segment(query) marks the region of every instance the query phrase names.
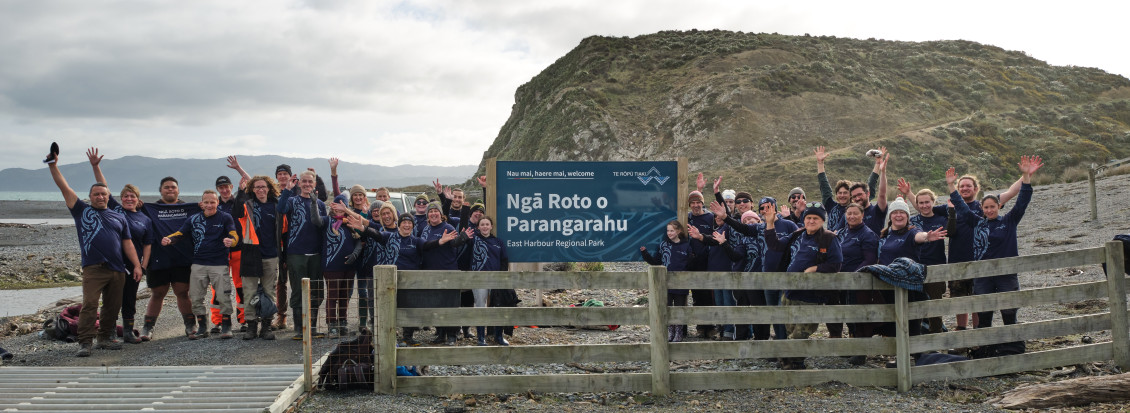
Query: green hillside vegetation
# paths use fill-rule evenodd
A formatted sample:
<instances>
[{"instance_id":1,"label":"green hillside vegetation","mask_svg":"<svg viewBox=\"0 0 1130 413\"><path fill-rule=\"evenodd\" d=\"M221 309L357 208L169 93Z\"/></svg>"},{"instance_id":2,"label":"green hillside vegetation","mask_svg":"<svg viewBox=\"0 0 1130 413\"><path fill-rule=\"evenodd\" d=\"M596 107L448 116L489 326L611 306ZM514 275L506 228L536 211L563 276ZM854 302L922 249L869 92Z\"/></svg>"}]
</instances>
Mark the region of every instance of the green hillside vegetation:
<instances>
[{"instance_id":1,"label":"green hillside vegetation","mask_svg":"<svg viewBox=\"0 0 1130 413\"><path fill-rule=\"evenodd\" d=\"M827 166L831 179L864 179L874 163L862 153L885 144L893 154L891 177L905 176L917 186L942 187L944 170L949 166L980 175L988 188L1001 188L1018 177L1015 167L1021 153L1042 155L1047 165L1041 175L1044 180L1078 179L1086 174L1082 166L1130 156L1130 80L1092 68L1052 66L1022 53L967 41L908 42L694 30L685 32L670 31L630 38L590 37L517 90L512 114L483 158L506 160L668 160L688 156L691 172L726 176L724 186L779 196L798 184L813 193L816 189L812 148L824 144L832 153Z\"/></svg>"}]
</instances>

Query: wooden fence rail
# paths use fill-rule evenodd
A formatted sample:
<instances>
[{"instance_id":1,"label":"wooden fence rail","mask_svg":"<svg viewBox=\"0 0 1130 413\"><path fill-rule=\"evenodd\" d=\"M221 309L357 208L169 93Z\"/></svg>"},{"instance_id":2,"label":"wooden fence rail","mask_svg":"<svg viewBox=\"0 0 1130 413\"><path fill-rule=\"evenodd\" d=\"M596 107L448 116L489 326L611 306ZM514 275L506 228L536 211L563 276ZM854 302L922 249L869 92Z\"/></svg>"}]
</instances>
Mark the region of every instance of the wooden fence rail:
<instances>
[{"instance_id":1,"label":"wooden fence rail","mask_svg":"<svg viewBox=\"0 0 1130 413\"><path fill-rule=\"evenodd\" d=\"M652 266L645 272L488 272L399 271L390 266L374 267L377 326L375 333L376 360L375 391L382 393L454 394L461 393L647 391L660 395L680 390L763 388L811 385L834 380L857 386L896 386L906 392L912 384L931 380L978 377L1112 359L1124 370L1130 368L1130 338L1126 310L1126 285L1121 244L1113 241L1103 247L968 263L928 266L928 281L935 282L1107 263L1106 281L910 303L905 290L890 286L868 274L736 273L719 272L669 273L662 267ZM546 345L496 347L396 348L396 327L450 325L606 325L649 325L648 344ZM647 289L648 307L397 309L396 289L426 289L513 288L544 289ZM846 322L896 322L896 337L837 339L667 343L667 324L777 324ZM667 289L895 290L894 304L863 305L756 307L666 307ZM973 311L986 311L1089 299L1108 299L1109 312L1012 325L909 337L908 320ZM690 360L855 355L895 355L897 369L845 369L786 371L670 372L670 362ZM462 365L563 363L650 362L650 372L582 374L395 377L396 365ZM1112 331L1113 341L988 359L914 367L910 353L983 345L1105 330Z\"/></svg>"}]
</instances>

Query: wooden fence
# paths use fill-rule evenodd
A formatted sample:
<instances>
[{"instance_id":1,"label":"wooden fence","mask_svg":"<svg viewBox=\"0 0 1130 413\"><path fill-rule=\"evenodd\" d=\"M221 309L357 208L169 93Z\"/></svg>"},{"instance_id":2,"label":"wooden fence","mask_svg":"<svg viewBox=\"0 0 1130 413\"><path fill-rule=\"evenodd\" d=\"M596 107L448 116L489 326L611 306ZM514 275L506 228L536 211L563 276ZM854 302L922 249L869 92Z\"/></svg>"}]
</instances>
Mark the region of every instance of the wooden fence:
<instances>
[{"instance_id":1,"label":"wooden fence","mask_svg":"<svg viewBox=\"0 0 1130 413\"><path fill-rule=\"evenodd\" d=\"M374 267L377 313L375 390L380 393L456 394L473 393L647 391L660 395L680 390L771 388L812 385L834 380L855 386L890 386L906 392L912 384L931 380L981 377L1112 359L1124 370L1130 368L1130 346L1126 308L1126 284L1122 245L1113 241L1103 247L1037 255L928 267L928 281L935 282L1107 263L1107 280L1002 293L908 303L906 291L889 285L865 273L814 274L787 273L668 272L662 267L651 267L645 272L485 272L397 271L393 266ZM649 343L633 344L427 347L397 348L396 328L446 325L649 325ZM396 309L396 290L425 288L614 289L647 289L648 307ZM897 322L896 336L869 338L667 343L667 324L764 324L890 322ZM894 290L895 304L867 305L744 307L666 307L667 289ZM986 311L1101 298L1109 299L1109 312L1012 325L909 337L908 320L967 312ZM828 356L896 355L896 369L854 368L850 369L699 372L670 372L670 362L691 360ZM396 365L462 365L564 363L572 362L650 362L650 372L637 373L396 377ZM1113 341L980 360L912 367L911 353L1066 335L1111 329Z\"/></svg>"}]
</instances>

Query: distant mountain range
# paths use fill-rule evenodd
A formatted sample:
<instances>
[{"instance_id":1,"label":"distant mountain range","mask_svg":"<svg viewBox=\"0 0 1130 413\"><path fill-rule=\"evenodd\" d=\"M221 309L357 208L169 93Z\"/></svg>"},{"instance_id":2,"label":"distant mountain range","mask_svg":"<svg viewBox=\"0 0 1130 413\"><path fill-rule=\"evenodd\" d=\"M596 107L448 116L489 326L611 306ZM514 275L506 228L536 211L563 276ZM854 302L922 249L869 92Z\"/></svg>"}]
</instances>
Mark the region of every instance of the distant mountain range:
<instances>
[{"instance_id":1,"label":"distant mountain range","mask_svg":"<svg viewBox=\"0 0 1130 413\"><path fill-rule=\"evenodd\" d=\"M206 189L212 189L217 177L225 175L232 179L233 183L238 183L239 177L237 172L228 168L226 158L206 159L162 159L140 156L128 156L117 159L103 159L101 167L115 194L126 183L136 184L143 193L157 193L160 180L166 176L176 177L183 193L199 193ZM338 166L340 184L347 186L360 184L368 188L387 187L399 187L428 184L437 179L446 184L461 183L471 178L476 169L476 165L449 166L434 166L412 165L386 166L352 163L343 161ZM328 185L330 173L327 158L293 158L270 155L260 156L239 156L240 165L251 175L267 175L273 178L276 166L284 163L290 165L296 173L312 166ZM50 175L45 169L8 168L0 171L0 191L57 191ZM81 194L94 180L90 164L85 162L63 165L59 167L72 187Z\"/></svg>"}]
</instances>

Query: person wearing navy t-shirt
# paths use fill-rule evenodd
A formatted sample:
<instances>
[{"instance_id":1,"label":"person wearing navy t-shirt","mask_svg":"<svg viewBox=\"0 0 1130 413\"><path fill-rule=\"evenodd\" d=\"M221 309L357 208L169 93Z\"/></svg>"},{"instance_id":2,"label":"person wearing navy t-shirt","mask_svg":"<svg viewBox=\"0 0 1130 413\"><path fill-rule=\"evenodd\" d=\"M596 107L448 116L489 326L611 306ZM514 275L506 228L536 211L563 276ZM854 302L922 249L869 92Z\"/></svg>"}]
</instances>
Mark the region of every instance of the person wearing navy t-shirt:
<instances>
[{"instance_id":1,"label":"person wearing navy t-shirt","mask_svg":"<svg viewBox=\"0 0 1130 413\"><path fill-rule=\"evenodd\" d=\"M826 213L821 206L814 204L806 207L804 214L804 227L783 240L776 235L776 223L786 220L780 220L774 205L766 213L765 240L770 250L788 252L789 261L786 272L825 273L835 273L840 270L843 260L839 244L835 238L836 234L824 228ZM822 305L825 301L826 293L807 290L787 290L782 299L782 305ZM819 324L787 324L789 339L807 339L817 328ZM783 369L805 369L804 358L784 358L779 361Z\"/></svg>"},{"instance_id":2,"label":"person wearing navy t-shirt","mask_svg":"<svg viewBox=\"0 0 1130 413\"><path fill-rule=\"evenodd\" d=\"M863 207L855 203L850 203L845 210L846 227L839 232L837 236L844 262L840 271L847 272L854 272L865 266L875 264L878 259L878 236L863 223L864 211ZM882 291L863 290L861 291L848 291L844 296L846 304L874 303L883 303ZM881 323L848 323L848 329L851 337L855 338L872 336L877 328L881 328ZM855 365L862 365L866 360L866 356L859 355L850 357L849 363Z\"/></svg>"},{"instance_id":3,"label":"person wearing navy t-shirt","mask_svg":"<svg viewBox=\"0 0 1130 413\"><path fill-rule=\"evenodd\" d=\"M669 272L686 271L689 264L694 258L694 251L688 240L688 232L685 226L674 219L666 225L666 233L660 242L657 250L658 256L651 255L645 246L640 247L641 254L645 262L651 265L663 265ZM687 306L688 290L668 289L666 306ZM667 341L672 342L682 342L687 332L687 325L669 325Z\"/></svg>"},{"instance_id":4,"label":"person wearing navy t-shirt","mask_svg":"<svg viewBox=\"0 0 1130 413\"><path fill-rule=\"evenodd\" d=\"M458 270L457 255L457 248L463 245L463 241L456 239L455 242L447 242L435 248L425 248L423 252L423 270ZM425 242L432 241L439 241L449 233L453 236L457 235L455 228L446 222L446 217L442 212L442 205L438 202L431 202L425 207L426 225L423 230L418 232ZM430 290L431 300L435 307L446 308L459 307L459 289L437 289ZM454 345L458 335L459 327L437 326L435 344Z\"/></svg>"},{"instance_id":5,"label":"person wearing navy t-shirt","mask_svg":"<svg viewBox=\"0 0 1130 413\"><path fill-rule=\"evenodd\" d=\"M290 285L300 289L302 278L310 278L311 335L315 337L323 336L316 329L317 312L324 299L324 286L321 260L322 244L321 232L310 221L311 203L315 204L319 211L324 211L326 207L323 202L315 197L316 175L313 170L305 170L287 183L280 183L283 187L277 207L277 212L286 216L288 221L288 235L286 241L287 262ZM303 330L301 292L295 291L290 297L290 306L294 315L294 340L301 340Z\"/></svg>"},{"instance_id":6,"label":"person wearing navy t-shirt","mask_svg":"<svg viewBox=\"0 0 1130 413\"><path fill-rule=\"evenodd\" d=\"M131 184L126 184L120 192L121 202L111 196L108 203L109 208L121 214L126 218L130 231L132 244L144 273L147 268L154 238L150 219L143 213L139 211L142 205L139 189ZM141 343L143 339L134 333L137 291L140 283L132 277L125 277L125 282L123 288L121 309L123 333L123 341L133 344ZM98 149L93 147L87 150L86 154L91 165L96 182L110 187L99 166L103 156L99 154Z\"/></svg>"},{"instance_id":7,"label":"person wearing navy t-shirt","mask_svg":"<svg viewBox=\"0 0 1130 413\"><path fill-rule=\"evenodd\" d=\"M819 146L813 151L817 162L817 176L821 193L821 198L827 219L826 229L837 232L845 226L843 214L847 206L851 201L851 181L841 180L836 183L834 192L825 171L825 161L829 155L823 146ZM876 188L879 177L879 158L877 158L872 172L869 176L866 188L872 189ZM880 147L881 156L886 154L886 147ZM867 199L872 198L875 194L868 190Z\"/></svg>"},{"instance_id":8,"label":"person wearing navy t-shirt","mask_svg":"<svg viewBox=\"0 0 1130 413\"><path fill-rule=\"evenodd\" d=\"M936 206L936 195L930 189L922 189L914 197L914 206L918 213L910 218L910 224L915 227L927 232L946 227L948 223L945 205ZM944 239L931 242L920 245L918 262L925 265L947 264ZM942 282L924 284L924 291L931 300L941 299L946 290L946 284ZM929 327L930 333L941 333L944 328L940 317L929 318ZM939 206L942 213L937 213Z\"/></svg>"},{"instance_id":9,"label":"person wearing navy t-shirt","mask_svg":"<svg viewBox=\"0 0 1130 413\"><path fill-rule=\"evenodd\" d=\"M879 233L879 245L878 264L888 265L898 258L910 258L918 263L920 252L920 245L944 239L946 232L944 228L937 228L928 232L910 225L909 206L900 196L891 205L886 219L888 226ZM928 297L925 293L917 291L908 291L910 302L925 301ZM921 320L910 320L909 329L910 335L919 335L921 330ZM893 291L887 295L888 303L893 303Z\"/></svg>"},{"instance_id":10,"label":"person wearing navy t-shirt","mask_svg":"<svg viewBox=\"0 0 1130 413\"><path fill-rule=\"evenodd\" d=\"M311 223L322 231L323 247L321 252L323 272L327 288L326 311L327 326L330 338L336 338L347 333L347 321L348 303L352 293L352 284L356 268L352 263L347 263L347 258L354 250L355 245L359 243L355 238L356 234L343 224L348 207L346 203L347 199L345 195L337 195L334 199L333 204L329 210L319 210L312 202L310 213ZM312 326L317 326L312 318Z\"/></svg>"},{"instance_id":11,"label":"person wearing navy t-shirt","mask_svg":"<svg viewBox=\"0 0 1130 413\"><path fill-rule=\"evenodd\" d=\"M192 259L191 246L187 243L162 246L159 237L174 232L180 228L188 217L201 211L199 203L186 203L179 199L179 183L174 177L168 176L161 180L159 185L160 199L153 203L144 203L141 210L150 218L155 240L153 244L146 282L152 293L146 308L145 323L142 333L143 340L150 336L156 321L164 305L164 300L169 290L173 291L178 309L186 330L195 328L196 322L189 296L189 287Z\"/></svg>"},{"instance_id":12,"label":"person wearing navy t-shirt","mask_svg":"<svg viewBox=\"0 0 1130 413\"><path fill-rule=\"evenodd\" d=\"M986 195L981 201L983 217L978 217L966 206L957 190L951 191L950 198L957 212L957 225L972 229L974 260L980 260L1005 258L1018 256L1017 237L1017 228L1030 202L1033 190L1030 184L1031 175L1044 165L1040 156L1022 156L1019 165L1022 183L1016 205L1006 214L1001 215L999 210L1001 203L994 195ZM974 279L974 295L980 295L1019 290L1018 274L1007 274ZM978 312L978 323L976 328L992 327L993 311ZM1005 325L1015 324L1017 320L1017 309L1000 309L1003 321ZM957 174L947 172L946 180L949 187L953 189Z\"/></svg>"},{"instance_id":13,"label":"person wearing navy t-shirt","mask_svg":"<svg viewBox=\"0 0 1130 413\"><path fill-rule=\"evenodd\" d=\"M81 256L82 272L83 304L78 323L78 341L81 348L74 354L79 357L89 357L95 344L101 349L121 349L121 342L113 338L118 313L120 309L123 286L128 275L138 282L142 275L142 269L131 240L130 228L125 216L108 208L110 190L103 183L94 183L89 192L90 204L81 201L58 169L58 152L52 151L47 160L51 175L75 221ZM99 323L96 333L95 322L97 317ZM102 306L100 315L98 307L100 299Z\"/></svg>"},{"instance_id":14,"label":"person wearing navy t-shirt","mask_svg":"<svg viewBox=\"0 0 1130 413\"><path fill-rule=\"evenodd\" d=\"M696 227L701 233L706 234L713 232L715 227L715 215L706 211L703 194L699 191L692 191L687 198L689 207L687 225ZM692 238L688 240L694 252L694 257L688 266L687 271L706 271L709 257L709 247L698 240ZM690 293L690 300L694 306L714 306L714 291L709 289L692 289ZM708 338L714 333L715 325L696 325L696 332L700 338ZM700 172L699 180L704 186L705 182Z\"/></svg>"},{"instance_id":15,"label":"person wearing navy t-shirt","mask_svg":"<svg viewBox=\"0 0 1130 413\"><path fill-rule=\"evenodd\" d=\"M218 193L207 189L202 196L200 204L202 211L188 218L179 230L162 238L161 243L166 246L179 242L183 238L189 238L193 253L189 293L197 325L197 330L186 329L186 336L191 340L207 337L209 320L204 300L210 286L218 292L216 299L219 303L222 313L220 338L229 339L233 337L231 330L231 316L233 308L231 300L232 286L228 264L229 249L239 241L233 218L228 214L218 210Z\"/></svg>"}]
</instances>

